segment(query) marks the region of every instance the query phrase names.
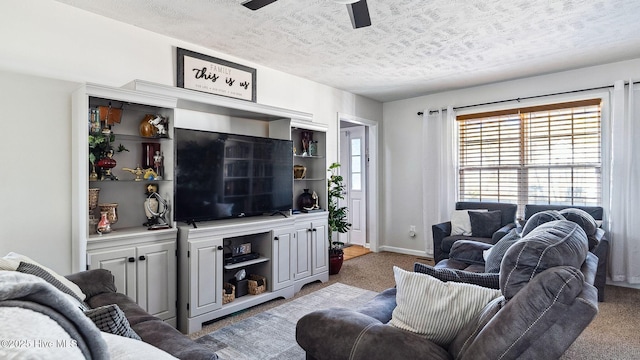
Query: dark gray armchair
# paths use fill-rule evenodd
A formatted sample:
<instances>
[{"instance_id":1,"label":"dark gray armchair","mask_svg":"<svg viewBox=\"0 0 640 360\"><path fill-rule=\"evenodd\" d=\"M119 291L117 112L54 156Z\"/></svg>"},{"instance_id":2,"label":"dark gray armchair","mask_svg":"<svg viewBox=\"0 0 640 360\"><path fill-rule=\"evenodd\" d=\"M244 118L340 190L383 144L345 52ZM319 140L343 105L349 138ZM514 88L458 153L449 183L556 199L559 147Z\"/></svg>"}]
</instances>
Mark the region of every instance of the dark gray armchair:
<instances>
[{"instance_id":1,"label":"dark gray armchair","mask_svg":"<svg viewBox=\"0 0 640 360\"><path fill-rule=\"evenodd\" d=\"M489 211L499 210L501 213L501 219L500 228L489 237L483 237L463 235L451 235L451 221L438 224L432 226L434 253L434 260L436 263L449 257L449 253L454 243L459 240L463 239L467 239L490 244L494 244L516 226L516 219L517 205L508 203L482 202L456 202L456 210L476 210L485 209Z\"/></svg>"}]
</instances>

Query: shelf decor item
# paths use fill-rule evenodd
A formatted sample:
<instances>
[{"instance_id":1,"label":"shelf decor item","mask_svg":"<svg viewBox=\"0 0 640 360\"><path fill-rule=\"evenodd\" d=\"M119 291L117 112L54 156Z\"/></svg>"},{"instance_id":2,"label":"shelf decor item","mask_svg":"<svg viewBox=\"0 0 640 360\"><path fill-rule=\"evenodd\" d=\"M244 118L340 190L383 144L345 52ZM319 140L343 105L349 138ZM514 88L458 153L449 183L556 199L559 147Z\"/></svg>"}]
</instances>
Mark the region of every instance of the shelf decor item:
<instances>
[{"instance_id":1,"label":"shelf decor item","mask_svg":"<svg viewBox=\"0 0 640 360\"><path fill-rule=\"evenodd\" d=\"M146 114L141 121L139 126L139 130L140 136L147 138L160 138L167 137L168 120L167 118L157 114Z\"/></svg>"},{"instance_id":2,"label":"shelf decor item","mask_svg":"<svg viewBox=\"0 0 640 360\"><path fill-rule=\"evenodd\" d=\"M293 169L294 179L304 179L306 175L307 168L305 166L299 165L294 165Z\"/></svg>"},{"instance_id":3,"label":"shelf decor item","mask_svg":"<svg viewBox=\"0 0 640 360\"><path fill-rule=\"evenodd\" d=\"M309 146L309 155L312 156L317 156L318 153L317 148L318 141L310 141Z\"/></svg>"},{"instance_id":4,"label":"shelf decor item","mask_svg":"<svg viewBox=\"0 0 640 360\"><path fill-rule=\"evenodd\" d=\"M298 200L298 206L299 210L309 210L314 208L315 202L312 193L309 192L309 189L304 189L302 194L299 195Z\"/></svg>"},{"instance_id":5,"label":"shelf decor item","mask_svg":"<svg viewBox=\"0 0 640 360\"><path fill-rule=\"evenodd\" d=\"M169 208L167 201L159 195L157 184L148 184L146 193L147 197L144 203L145 214L148 221L143 224L145 226L150 230L167 229L171 227L165 218Z\"/></svg>"},{"instance_id":6,"label":"shelf decor item","mask_svg":"<svg viewBox=\"0 0 640 360\"><path fill-rule=\"evenodd\" d=\"M262 293L266 291L266 281L267 283L266 277L258 275L252 274L251 273L248 277L248 287L249 293L253 295L257 295Z\"/></svg>"},{"instance_id":7,"label":"shelf decor item","mask_svg":"<svg viewBox=\"0 0 640 360\"><path fill-rule=\"evenodd\" d=\"M229 283L224 283L223 288L223 304L226 304L232 302L235 298L235 286Z\"/></svg>"},{"instance_id":8,"label":"shelf decor item","mask_svg":"<svg viewBox=\"0 0 640 360\"><path fill-rule=\"evenodd\" d=\"M96 229L99 219L97 219L93 211L97 208L98 204L100 188L90 188L89 191L88 203L89 215L89 229L92 234L96 232Z\"/></svg>"},{"instance_id":9,"label":"shelf decor item","mask_svg":"<svg viewBox=\"0 0 640 360\"><path fill-rule=\"evenodd\" d=\"M97 226L96 230L99 235L110 233L112 231L108 217L108 216L107 212L103 211L101 213L101 217L97 225Z\"/></svg>"},{"instance_id":10,"label":"shelf decor item","mask_svg":"<svg viewBox=\"0 0 640 360\"><path fill-rule=\"evenodd\" d=\"M309 131L302 131L301 134L301 140L303 151L302 156L308 156L310 155L309 151L310 147L310 144L313 140L313 132Z\"/></svg>"},{"instance_id":11,"label":"shelf decor item","mask_svg":"<svg viewBox=\"0 0 640 360\"><path fill-rule=\"evenodd\" d=\"M106 213L108 218L109 222L110 225L114 225L118 220L117 210L118 204L116 203L104 203L99 205L101 213Z\"/></svg>"}]
</instances>

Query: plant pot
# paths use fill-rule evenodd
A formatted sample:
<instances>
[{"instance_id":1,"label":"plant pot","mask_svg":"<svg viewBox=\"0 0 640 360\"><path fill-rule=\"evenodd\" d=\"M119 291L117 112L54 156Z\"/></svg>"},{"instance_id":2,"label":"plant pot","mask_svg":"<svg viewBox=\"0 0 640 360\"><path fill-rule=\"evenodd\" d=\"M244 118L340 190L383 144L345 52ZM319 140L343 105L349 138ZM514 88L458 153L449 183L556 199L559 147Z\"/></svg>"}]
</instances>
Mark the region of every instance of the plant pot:
<instances>
[{"instance_id":1,"label":"plant pot","mask_svg":"<svg viewBox=\"0 0 640 360\"><path fill-rule=\"evenodd\" d=\"M338 252L330 251L329 254L329 275L333 275L338 274L342 266L344 259L344 255L343 251Z\"/></svg>"}]
</instances>

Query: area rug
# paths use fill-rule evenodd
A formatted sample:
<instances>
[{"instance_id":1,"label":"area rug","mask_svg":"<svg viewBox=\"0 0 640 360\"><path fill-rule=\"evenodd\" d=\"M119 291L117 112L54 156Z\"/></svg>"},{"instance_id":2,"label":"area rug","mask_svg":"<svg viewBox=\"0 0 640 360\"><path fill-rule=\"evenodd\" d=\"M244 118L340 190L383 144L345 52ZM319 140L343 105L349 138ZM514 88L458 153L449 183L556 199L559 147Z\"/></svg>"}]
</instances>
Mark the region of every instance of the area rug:
<instances>
[{"instance_id":1,"label":"area rug","mask_svg":"<svg viewBox=\"0 0 640 360\"><path fill-rule=\"evenodd\" d=\"M303 316L313 311L332 307L357 308L372 298L378 293L339 283L335 283L319 290L231 325L198 338L196 342L204 345L215 351L221 359L247 360L268 359L291 360L305 360L305 355L303 349L299 347L295 339L295 327L298 320Z\"/></svg>"}]
</instances>

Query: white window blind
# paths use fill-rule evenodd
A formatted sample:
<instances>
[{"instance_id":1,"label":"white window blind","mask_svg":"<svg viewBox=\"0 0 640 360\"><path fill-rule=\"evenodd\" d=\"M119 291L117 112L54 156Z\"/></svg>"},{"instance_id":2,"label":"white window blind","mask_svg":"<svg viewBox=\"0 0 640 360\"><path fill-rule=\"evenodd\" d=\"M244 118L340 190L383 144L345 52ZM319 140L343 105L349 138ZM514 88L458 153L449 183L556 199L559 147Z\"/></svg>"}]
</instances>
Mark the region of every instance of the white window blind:
<instances>
[{"instance_id":1,"label":"white window blind","mask_svg":"<svg viewBox=\"0 0 640 360\"><path fill-rule=\"evenodd\" d=\"M551 204L584 206L601 204L601 99L582 101L458 116L459 138L459 197L461 201L488 201L517 203L522 211L524 204Z\"/></svg>"}]
</instances>

